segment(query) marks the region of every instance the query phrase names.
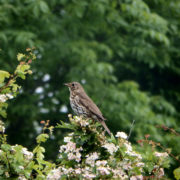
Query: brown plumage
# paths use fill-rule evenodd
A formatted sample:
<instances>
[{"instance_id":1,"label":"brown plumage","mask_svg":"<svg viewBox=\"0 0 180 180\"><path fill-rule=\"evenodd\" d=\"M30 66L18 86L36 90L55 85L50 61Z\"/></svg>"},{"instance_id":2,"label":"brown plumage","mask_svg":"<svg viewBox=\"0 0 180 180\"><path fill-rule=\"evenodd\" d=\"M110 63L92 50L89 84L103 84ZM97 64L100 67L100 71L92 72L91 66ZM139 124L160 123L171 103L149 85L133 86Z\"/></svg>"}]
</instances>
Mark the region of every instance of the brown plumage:
<instances>
[{"instance_id":1,"label":"brown plumage","mask_svg":"<svg viewBox=\"0 0 180 180\"><path fill-rule=\"evenodd\" d=\"M102 114L98 107L96 105L90 98L86 93L80 83L76 82L71 82L73 83L67 83L64 85L68 86L68 87L70 91L70 103L71 107L73 110L77 115L81 115L85 117L91 118L100 122L108 133L110 135L112 134L106 125L104 121L105 119Z\"/></svg>"}]
</instances>

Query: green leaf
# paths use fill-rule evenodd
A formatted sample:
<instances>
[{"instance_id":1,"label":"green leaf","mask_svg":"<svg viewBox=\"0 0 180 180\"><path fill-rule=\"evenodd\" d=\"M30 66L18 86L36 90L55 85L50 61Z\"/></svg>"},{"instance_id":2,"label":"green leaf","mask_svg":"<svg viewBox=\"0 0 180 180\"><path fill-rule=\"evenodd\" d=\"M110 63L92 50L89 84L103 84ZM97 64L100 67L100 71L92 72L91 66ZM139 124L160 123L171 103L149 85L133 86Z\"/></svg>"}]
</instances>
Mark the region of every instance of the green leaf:
<instances>
[{"instance_id":1,"label":"green leaf","mask_svg":"<svg viewBox=\"0 0 180 180\"><path fill-rule=\"evenodd\" d=\"M2 150L7 152L7 151L11 150L11 146L8 144L2 144L1 147Z\"/></svg>"},{"instance_id":2,"label":"green leaf","mask_svg":"<svg viewBox=\"0 0 180 180\"><path fill-rule=\"evenodd\" d=\"M0 70L0 83L3 83L5 78L9 78L10 75L9 72Z\"/></svg>"},{"instance_id":3,"label":"green leaf","mask_svg":"<svg viewBox=\"0 0 180 180\"><path fill-rule=\"evenodd\" d=\"M44 13L48 13L49 12L49 8L46 2L42 1L40 1L39 4L40 10Z\"/></svg>"},{"instance_id":4,"label":"green leaf","mask_svg":"<svg viewBox=\"0 0 180 180\"><path fill-rule=\"evenodd\" d=\"M30 65L24 64L22 65L20 65L16 68L19 70L23 72L24 72L30 69Z\"/></svg>"},{"instance_id":5,"label":"green leaf","mask_svg":"<svg viewBox=\"0 0 180 180\"><path fill-rule=\"evenodd\" d=\"M178 168L173 171L174 175L174 177L177 179L175 180L180 180L180 167Z\"/></svg>"},{"instance_id":6,"label":"green leaf","mask_svg":"<svg viewBox=\"0 0 180 180\"><path fill-rule=\"evenodd\" d=\"M1 176L4 172L4 169L2 165L0 165L0 174Z\"/></svg>"},{"instance_id":7,"label":"green leaf","mask_svg":"<svg viewBox=\"0 0 180 180\"><path fill-rule=\"evenodd\" d=\"M112 137L108 138L108 142L110 142L116 144L116 140L113 134L111 132L111 136Z\"/></svg>"},{"instance_id":8,"label":"green leaf","mask_svg":"<svg viewBox=\"0 0 180 180\"><path fill-rule=\"evenodd\" d=\"M8 41L8 39L5 33L4 32L0 32L0 40L4 43L2 44L6 44Z\"/></svg>"},{"instance_id":9,"label":"green leaf","mask_svg":"<svg viewBox=\"0 0 180 180\"><path fill-rule=\"evenodd\" d=\"M60 128L67 129L75 130L75 125L73 125L68 123L64 123L63 121L59 121L61 122L61 124L57 124L56 128Z\"/></svg>"},{"instance_id":10,"label":"green leaf","mask_svg":"<svg viewBox=\"0 0 180 180\"><path fill-rule=\"evenodd\" d=\"M36 153L37 155L37 159L36 157L37 161L43 160L42 159L44 158L44 154L42 154L46 151L45 150L43 147L39 146L38 146L34 149L33 153Z\"/></svg>"},{"instance_id":11,"label":"green leaf","mask_svg":"<svg viewBox=\"0 0 180 180\"><path fill-rule=\"evenodd\" d=\"M25 79L26 76L25 75L28 71L30 69L30 65L25 64L22 64L18 65L18 66L15 72L20 78Z\"/></svg>"},{"instance_id":12,"label":"green leaf","mask_svg":"<svg viewBox=\"0 0 180 180\"><path fill-rule=\"evenodd\" d=\"M19 77L24 80L26 78L23 72L19 70L17 70L16 73L18 76Z\"/></svg>"},{"instance_id":13,"label":"green leaf","mask_svg":"<svg viewBox=\"0 0 180 180\"><path fill-rule=\"evenodd\" d=\"M16 84L12 84L12 86L11 84L13 92L15 92L22 86L20 86Z\"/></svg>"},{"instance_id":14,"label":"green leaf","mask_svg":"<svg viewBox=\"0 0 180 180\"><path fill-rule=\"evenodd\" d=\"M24 60L25 56L26 58L25 54L19 53L18 52L17 59L19 61Z\"/></svg>"},{"instance_id":15,"label":"green leaf","mask_svg":"<svg viewBox=\"0 0 180 180\"><path fill-rule=\"evenodd\" d=\"M46 142L46 141L49 137L49 135L47 134L40 134L36 139L37 143Z\"/></svg>"}]
</instances>

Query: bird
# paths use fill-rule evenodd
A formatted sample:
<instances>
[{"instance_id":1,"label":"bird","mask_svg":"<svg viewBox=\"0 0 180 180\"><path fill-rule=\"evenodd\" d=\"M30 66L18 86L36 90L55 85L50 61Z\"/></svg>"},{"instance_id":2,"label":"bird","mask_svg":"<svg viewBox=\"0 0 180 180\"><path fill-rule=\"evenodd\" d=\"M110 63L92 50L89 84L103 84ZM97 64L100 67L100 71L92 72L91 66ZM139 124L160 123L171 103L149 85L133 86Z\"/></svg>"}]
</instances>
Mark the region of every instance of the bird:
<instances>
[{"instance_id":1,"label":"bird","mask_svg":"<svg viewBox=\"0 0 180 180\"><path fill-rule=\"evenodd\" d=\"M69 101L70 99L70 104L72 109L76 115L85 117L86 118L90 118L99 122L100 122L110 136L111 136L111 133L109 129L106 125L104 121L106 120L103 116L101 112L97 106L92 100L86 93L82 86L79 82L73 82L69 83L65 83L64 85L65 85L69 88L70 94Z\"/></svg>"}]
</instances>

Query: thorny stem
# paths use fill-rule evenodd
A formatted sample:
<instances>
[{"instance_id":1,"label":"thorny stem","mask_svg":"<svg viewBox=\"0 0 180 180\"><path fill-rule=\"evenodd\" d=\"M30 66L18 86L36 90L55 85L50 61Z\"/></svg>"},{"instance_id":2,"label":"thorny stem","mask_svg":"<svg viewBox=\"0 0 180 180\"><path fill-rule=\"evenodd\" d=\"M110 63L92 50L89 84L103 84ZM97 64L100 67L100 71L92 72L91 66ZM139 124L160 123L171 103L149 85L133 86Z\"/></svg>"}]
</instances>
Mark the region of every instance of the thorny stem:
<instances>
[{"instance_id":1,"label":"thorny stem","mask_svg":"<svg viewBox=\"0 0 180 180\"><path fill-rule=\"evenodd\" d=\"M157 145L158 146L166 152L177 161L180 162L180 160L177 158L171 153L167 151L165 147L163 147L160 143L156 143Z\"/></svg>"},{"instance_id":2,"label":"thorny stem","mask_svg":"<svg viewBox=\"0 0 180 180\"><path fill-rule=\"evenodd\" d=\"M155 127L162 128L166 131L168 130L177 136L180 136L180 133L176 132L173 128L170 128L166 126L162 125L158 125Z\"/></svg>"},{"instance_id":3,"label":"thorny stem","mask_svg":"<svg viewBox=\"0 0 180 180\"><path fill-rule=\"evenodd\" d=\"M167 150L166 148L159 143L155 142L151 140L148 140L147 137L145 141L144 139L136 141L140 144L143 143L148 143L148 144L153 146L151 147L155 147L155 145L158 146L166 152L177 161L180 162L180 160L178 158L168 151Z\"/></svg>"},{"instance_id":4,"label":"thorny stem","mask_svg":"<svg viewBox=\"0 0 180 180\"><path fill-rule=\"evenodd\" d=\"M0 92L4 89L8 87L11 81L12 80L17 78L17 75L13 74L14 75L10 75L12 76L10 77L8 82L2 87L0 88Z\"/></svg>"},{"instance_id":5,"label":"thorny stem","mask_svg":"<svg viewBox=\"0 0 180 180\"><path fill-rule=\"evenodd\" d=\"M12 79L13 80L13 79L16 80L16 78L18 77L17 74L15 73L10 76L10 78L9 78L8 82L3 87L0 88L0 94L2 91L3 90L8 87ZM28 55L28 59L26 60L27 62L20 62L20 65L21 63L24 63L24 64L31 64L32 61ZM28 59L29 59L29 60ZM28 61L27 60L28 60Z\"/></svg>"}]
</instances>

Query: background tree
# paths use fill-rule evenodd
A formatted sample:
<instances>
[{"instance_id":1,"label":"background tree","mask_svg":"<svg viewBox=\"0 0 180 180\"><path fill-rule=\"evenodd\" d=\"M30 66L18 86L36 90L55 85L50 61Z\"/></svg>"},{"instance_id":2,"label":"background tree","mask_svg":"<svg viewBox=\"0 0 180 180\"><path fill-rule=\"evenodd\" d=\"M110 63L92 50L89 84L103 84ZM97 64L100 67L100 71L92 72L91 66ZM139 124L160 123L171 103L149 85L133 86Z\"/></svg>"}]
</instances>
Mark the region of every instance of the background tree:
<instances>
[{"instance_id":1,"label":"background tree","mask_svg":"<svg viewBox=\"0 0 180 180\"><path fill-rule=\"evenodd\" d=\"M133 120L135 120L135 125L130 140L134 142L143 137L146 133L150 134L153 139L160 142L165 146L169 144L174 147L172 151L177 155L180 145L177 138L164 134L161 130L157 129L156 125L161 124L178 130L179 124L178 120L180 99L179 88L179 76L180 72L179 65L179 35L179 19L180 15L179 10L180 2L177 0L173 2L169 0L165 2L161 0L145 1L147 0L117 0L113 1L107 0L86 1L82 0L39 0L35 1L31 0L0 0L0 66L4 69L10 71L15 66L14 57L18 52L24 50L28 47L36 46L37 50L36 53L38 60L33 67L34 76L28 79L23 86L24 91L21 91L17 100L12 100L12 104L9 108L9 114L7 122L9 133L9 141L15 143L23 143L23 145L31 147L32 140L36 135L41 127L38 125L40 120L49 119L53 125L60 119L64 120L68 113L72 112L69 106L69 92L63 85L64 82L75 81L81 82L88 93L101 109L105 117L108 119L107 124L112 131L123 130L128 133ZM48 152L49 158L54 158L54 150L58 145L62 132L58 131L55 136L54 143L48 146Z\"/></svg>"}]
</instances>

